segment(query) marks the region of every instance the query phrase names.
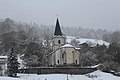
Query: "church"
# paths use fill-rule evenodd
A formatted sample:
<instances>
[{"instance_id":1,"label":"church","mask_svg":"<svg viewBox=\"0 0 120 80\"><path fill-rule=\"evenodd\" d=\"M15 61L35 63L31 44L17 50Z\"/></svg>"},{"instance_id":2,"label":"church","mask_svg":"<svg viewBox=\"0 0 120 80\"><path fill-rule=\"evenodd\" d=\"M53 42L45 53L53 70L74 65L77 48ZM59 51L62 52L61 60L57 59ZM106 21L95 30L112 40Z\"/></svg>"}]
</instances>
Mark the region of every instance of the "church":
<instances>
[{"instance_id":1,"label":"church","mask_svg":"<svg viewBox=\"0 0 120 80\"><path fill-rule=\"evenodd\" d=\"M52 41L52 47L53 51L48 55L48 65L51 66L76 66L80 64L80 54L76 49L75 47L67 43L66 44L65 37L62 32L60 26L58 18L57 19L55 29L55 30Z\"/></svg>"}]
</instances>

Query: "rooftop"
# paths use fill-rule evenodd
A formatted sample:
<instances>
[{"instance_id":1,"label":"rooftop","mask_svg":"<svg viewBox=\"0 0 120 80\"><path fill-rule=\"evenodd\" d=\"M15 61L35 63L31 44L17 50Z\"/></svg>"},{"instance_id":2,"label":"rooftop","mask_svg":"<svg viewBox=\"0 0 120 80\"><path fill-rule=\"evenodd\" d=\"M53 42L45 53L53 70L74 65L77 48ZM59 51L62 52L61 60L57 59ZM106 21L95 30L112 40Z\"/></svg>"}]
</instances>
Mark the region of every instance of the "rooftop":
<instances>
[{"instance_id":1,"label":"rooftop","mask_svg":"<svg viewBox=\"0 0 120 80\"><path fill-rule=\"evenodd\" d=\"M73 48L75 47L69 44L66 44L62 46L64 48L66 47Z\"/></svg>"}]
</instances>

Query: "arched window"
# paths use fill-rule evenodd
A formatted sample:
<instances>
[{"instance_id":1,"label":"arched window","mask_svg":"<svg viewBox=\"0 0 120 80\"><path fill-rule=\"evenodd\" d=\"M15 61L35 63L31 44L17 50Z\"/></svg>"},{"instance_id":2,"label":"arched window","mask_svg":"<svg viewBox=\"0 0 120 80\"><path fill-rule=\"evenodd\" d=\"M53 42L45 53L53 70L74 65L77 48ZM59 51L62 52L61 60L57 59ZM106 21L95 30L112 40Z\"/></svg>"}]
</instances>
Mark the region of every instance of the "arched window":
<instances>
[{"instance_id":1,"label":"arched window","mask_svg":"<svg viewBox=\"0 0 120 80\"><path fill-rule=\"evenodd\" d=\"M59 45L61 43L59 39L58 42Z\"/></svg>"},{"instance_id":2,"label":"arched window","mask_svg":"<svg viewBox=\"0 0 120 80\"><path fill-rule=\"evenodd\" d=\"M58 63L59 65L59 61L58 59Z\"/></svg>"},{"instance_id":3,"label":"arched window","mask_svg":"<svg viewBox=\"0 0 120 80\"><path fill-rule=\"evenodd\" d=\"M77 61L76 59L76 63L77 65Z\"/></svg>"},{"instance_id":4,"label":"arched window","mask_svg":"<svg viewBox=\"0 0 120 80\"><path fill-rule=\"evenodd\" d=\"M62 58L64 58L64 54L62 54Z\"/></svg>"}]
</instances>

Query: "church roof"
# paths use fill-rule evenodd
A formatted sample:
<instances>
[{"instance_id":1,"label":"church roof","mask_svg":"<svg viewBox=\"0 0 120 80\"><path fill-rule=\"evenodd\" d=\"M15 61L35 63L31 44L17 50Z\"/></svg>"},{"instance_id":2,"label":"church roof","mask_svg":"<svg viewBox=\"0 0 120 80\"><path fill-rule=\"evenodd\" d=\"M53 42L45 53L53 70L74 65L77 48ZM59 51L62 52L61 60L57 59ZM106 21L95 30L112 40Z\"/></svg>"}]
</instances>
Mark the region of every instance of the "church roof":
<instances>
[{"instance_id":1,"label":"church roof","mask_svg":"<svg viewBox=\"0 0 120 80\"><path fill-rule=\"evenodd\" d=\"M62 34L59 22L58 17L57 19L55 29L54 36L62 36Z\"/></svg>"},{"instance_id":2,"label":"church roof","mask_svg":"<svg viewBox=\"0 0 120 80\"><path fill-rule=\"evenodd\" d=\"M66 44L61 47L66 48L73 48L75 47L69 44Z\"/></svg>"}]
</instances>

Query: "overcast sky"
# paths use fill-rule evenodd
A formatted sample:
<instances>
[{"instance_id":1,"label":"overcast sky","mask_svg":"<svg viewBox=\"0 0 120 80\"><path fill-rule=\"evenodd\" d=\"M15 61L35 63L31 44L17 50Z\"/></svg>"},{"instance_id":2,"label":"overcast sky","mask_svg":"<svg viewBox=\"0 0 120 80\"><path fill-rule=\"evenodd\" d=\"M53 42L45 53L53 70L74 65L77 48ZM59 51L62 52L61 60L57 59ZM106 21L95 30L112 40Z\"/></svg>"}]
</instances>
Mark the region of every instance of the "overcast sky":
<instances>
[{"instance_id":1,"label":"overcast sky","mask_svg":"<svg viewBox=\"0 0 120 80\"><path fill-rule=\"evenodd\" d=\"M48 25L50 24L54 25L55 23L56 17L57 19L57 13L59 16L60 24L64 26L80 26L84 28L100 28L110 30L115 30L119 29L120 31L120 0L0 0L0 19L4 19L9 17L10 18L14 20L20 22L18 21L25 22L34 22L38 24L44 24Z\"/></svg>"}]
</instances>

